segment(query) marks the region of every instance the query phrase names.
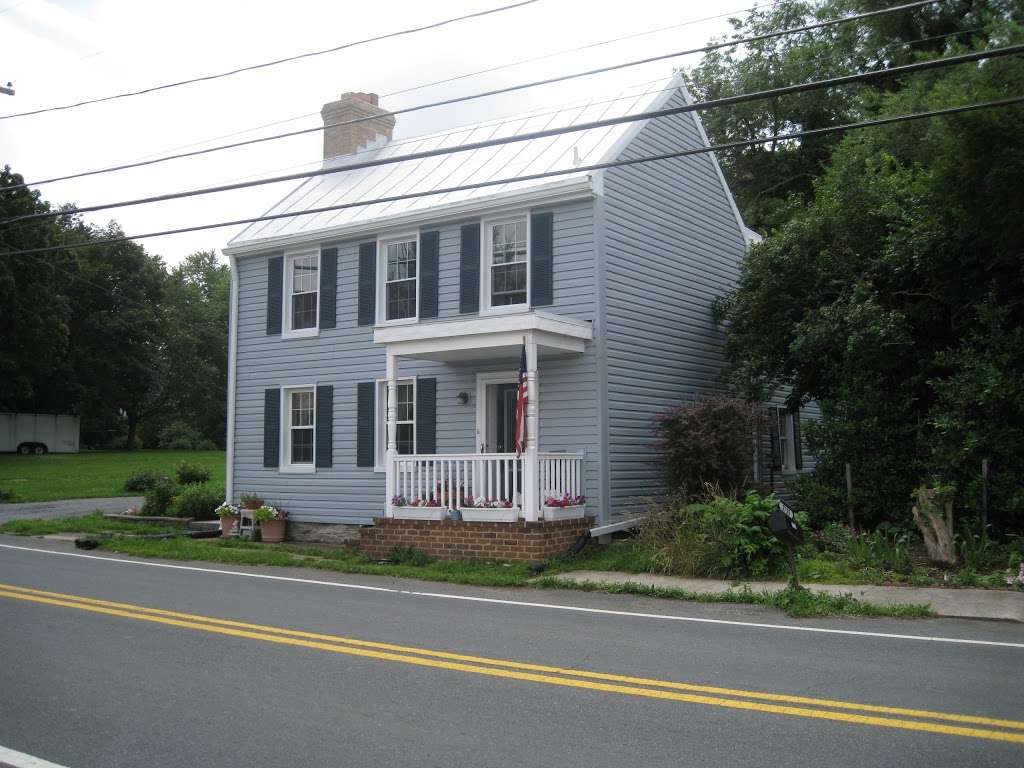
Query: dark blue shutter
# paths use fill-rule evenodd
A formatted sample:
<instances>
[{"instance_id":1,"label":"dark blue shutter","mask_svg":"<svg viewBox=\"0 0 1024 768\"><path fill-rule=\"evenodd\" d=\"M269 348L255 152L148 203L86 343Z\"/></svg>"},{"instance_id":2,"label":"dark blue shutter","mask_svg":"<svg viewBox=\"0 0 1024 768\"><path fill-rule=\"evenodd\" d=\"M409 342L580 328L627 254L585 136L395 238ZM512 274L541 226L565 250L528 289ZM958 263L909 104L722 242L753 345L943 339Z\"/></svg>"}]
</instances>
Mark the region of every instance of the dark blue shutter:
<instances>
[{"instance_id":1,"label":"dark blue shutter","mask_svg":"<svg viewBox=\"0 0 1024 768\"><path fill-rule=\"evenodd\" d=\"M357 388L356 464L359 467L375 467L375 398L376 382L359 382Z\"/></svg>"},{"instance_id":2,"label":"dark blue shutter","mask_svg":"<svg viewBox=\"0 0 1024 768\"><path fill-rule=\"evenodd\" d=\"M375 305L376 295L376 242L366 242L359 245L358 306L358 325L374 325L376 321L376 309Z\"/></svg>"},{"instance_id":3,"label":"dark blue shutter","mask_svg":"<svg viewBox=\"0 0 1024 768\"><path fill-rule=\"evenodd\" d=\"M283 272L283 258L279 256L268 258L267 296L266 335L280 335L282 331Z\"/></svg>"},{"instance_id":4,"label":"dark blue shutter","mask_svg":"<svg viewBox=\"0 0 1024 768\"><path fill-rule=\"evenodd\" d=\"M320 265L319 328L324 329L332 329L336 327L336 316L337 270L338 248L326 248L321 251Z\"/></svg>"},{"instance_id":5,"label":"dark blue shutter","mask_svg":"<svg viewBox=\"0 0 1024 768\"><path fill-rule=\"evenodd\" d=\"M794 467L798 470L803 469L802 452L802 445L800 427L800 417L799 406L795 406L792 411L793 429Z\"/></svg>"},{"instance_id":6,"label":"dark blue shutter","mask_svg":"<svg viewBox=\"0 0 1024 768\"><path fill-rule=\"evenodd\" d=\"M416 395L415 414L416 444L415 449L417 453L428 454L436 453L436 378L416 378Z\"/></svg>"},{"instance_id":7,"label":"dark blue shutter","mask_svg":"<svg viewBox=\"0 0 1024 768\"><path fill-rule=\"evenodd\" d=\"M531 293L531 306L545 306L553 304L553 212L532 214L530 225Z\"/></svg>"},{"instance_id":8,"label":"dark blue shutter","mask_svg":"<svg viewBox=\"0 0 1024 768\"><path fill-rule=\"evenodd\" d=\"M329 468L333 466L333 385L317 385L316 390L315 413L315 466L319 468Z\"/></svg>"},{"instance_id":9,"label":"dark blue shutter","mask_svg":"<svg viewBox=\"0 0 1024 768\"><path fill-rule=\"evenodd\" d=\"M775 408L768 409L769 419L769 434L771 453L771 469L774 471L781 471L782 467L782 461L780 439L778 428L779 421L778 418L779 410Z\"/></svg>"},{"instance_id":10,"label":"dark blue shutter","mask_svg":"<svg viewBox=\"0 0 1024 768\"><path fill-rule=\"evenodd\" d=\"M265 392L264 415L264 448L263 467L279 467L281 419L281 394L279 388L267 388Z\"/></svg>"},{"instance_id":11,"label":"dark blue shutter","mask_svg":"<svg viewBox=\"0 0 1024 768\"><path fill-rule=\"evenodd\" d=\"M466 224L461 227L460 286L460 313L475 313L479 311L480 277L480 223Z\"/></svg>"},{"instance_id":12,"label":"dark blue shutter","mask_svg":"<svg viewBox=\"0 0 1024 768\"><path fill-rule=\"evenodd\" d=\"M419 314L420 318L436 318L438 314L438 280L439 258L439 231L434 231L420 233L419 280L420 303Z\"/></svg>"}]
</instances>

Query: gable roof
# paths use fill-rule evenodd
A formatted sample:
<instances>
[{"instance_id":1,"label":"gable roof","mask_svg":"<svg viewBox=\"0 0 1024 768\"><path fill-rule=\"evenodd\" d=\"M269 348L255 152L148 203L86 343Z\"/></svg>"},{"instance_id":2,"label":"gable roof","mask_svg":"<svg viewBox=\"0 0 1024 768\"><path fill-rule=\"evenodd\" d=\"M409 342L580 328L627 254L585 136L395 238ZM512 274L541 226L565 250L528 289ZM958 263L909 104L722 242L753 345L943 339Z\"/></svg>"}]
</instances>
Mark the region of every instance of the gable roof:
<instances>
[{"instance_id":1,"label":"gable roof","mask_svg":"<svg viewBox=\"0 0 1024 768\"><path fill-rule=\"evenodd\" d=\"M436 156L308 178L266 213L280 214L413 193L604 162L614 159L648 121L634 122ZM285 218L251 224L231 240L225 252L234 253L325 238L342 238L376 228L389 227L421 215L465 215L484 205L534 202L548 195L591 192L591 173L582 171L546 179L518 182ZM588 102L543 109L466 126L439 133L390 142L385 146L324 161L325 168L455 146L659 109L682 88L678 76L669 81L632 87L612 98L596 98Z\"/></svg>"}]
</instances>

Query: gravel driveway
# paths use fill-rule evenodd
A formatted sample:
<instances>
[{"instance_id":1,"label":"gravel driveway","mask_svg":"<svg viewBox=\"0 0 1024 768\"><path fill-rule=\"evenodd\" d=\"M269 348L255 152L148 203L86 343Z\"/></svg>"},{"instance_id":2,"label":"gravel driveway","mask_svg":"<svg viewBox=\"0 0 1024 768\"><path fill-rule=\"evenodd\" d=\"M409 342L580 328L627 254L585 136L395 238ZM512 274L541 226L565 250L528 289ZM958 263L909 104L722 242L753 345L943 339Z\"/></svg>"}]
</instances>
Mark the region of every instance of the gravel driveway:
<instances>
[{"instance_id":1,"label":"gravel driveway","mask_svg":"<svg viewBox=\"0 0 1024 768\"><path fill-rule=\"evenodd\" d=\"M105 512L121 512L131 507L140 507L145 499L141 497L117 497L109 498L76 499L27 503L0 504L0 523L18 519L43 519L88 514L97 510Z\"/></svg>"}]
</instances>

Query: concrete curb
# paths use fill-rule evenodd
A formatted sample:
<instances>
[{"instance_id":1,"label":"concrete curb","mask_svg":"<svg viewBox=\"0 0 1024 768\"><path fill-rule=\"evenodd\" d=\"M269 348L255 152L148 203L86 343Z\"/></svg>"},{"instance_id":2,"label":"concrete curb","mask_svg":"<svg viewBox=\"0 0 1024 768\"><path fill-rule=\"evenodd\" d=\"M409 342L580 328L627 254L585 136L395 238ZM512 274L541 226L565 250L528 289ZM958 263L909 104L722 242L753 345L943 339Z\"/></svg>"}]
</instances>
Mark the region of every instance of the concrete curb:
<instances>
[{"instance_id":1,"label":"concrete curb","mask_svg":"<svg viewBox=\"0 0 1024 768\"><path fill-rule=\"evenodd\" d=\"M804 584L812 592L839 595L848 595L862 602L880 605L915 604L927 605L938 615L948 617L994 619L1024 622L1024 592L1005 590L963 589L865 585ZM679 590L696 593L722 593L746 588L756 592L773 592L786 588L786 582L734 582L722 580L687 578L659 575L596 571L575 571L552 576L557 579L570 583L593 583L630 584Z\"/></svg>"}]
</instances>

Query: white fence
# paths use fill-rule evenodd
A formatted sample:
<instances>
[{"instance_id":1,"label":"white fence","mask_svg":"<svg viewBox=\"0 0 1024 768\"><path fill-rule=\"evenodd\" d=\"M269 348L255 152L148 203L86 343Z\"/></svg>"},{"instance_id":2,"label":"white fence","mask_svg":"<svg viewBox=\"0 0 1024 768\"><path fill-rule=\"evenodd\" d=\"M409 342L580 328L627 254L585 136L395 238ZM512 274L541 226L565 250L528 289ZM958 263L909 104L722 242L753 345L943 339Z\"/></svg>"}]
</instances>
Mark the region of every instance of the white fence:
<instances>
[{"instance_id":1,"label":"white fence","mask_svg":"<svg viewBox=\"0 0 1024 768\"><path fill-rule=\"evenodd\" d=\"M403 497L410 502L417 500L422 504L436 500L443 509L460 508L469 496L479 499L510 501L516 506L521 506L523 459L509 453L481 453L477 454L449 454L409 455L396 457L393 475L393 487L390 491L391 496Z\"/></svg>"},{"instance_id":2,"label":"white fence","mask_svg":"<svg viewBox=\"0 0 1024 768\"><path fill-rule=\"evenodd\" d=\"M542 506L548 497L562 498L567 494L572 498L585 495L585 486L583 470L583 453L539 453L538 460L539 502Z\"/></svg>"}]
</instances>

